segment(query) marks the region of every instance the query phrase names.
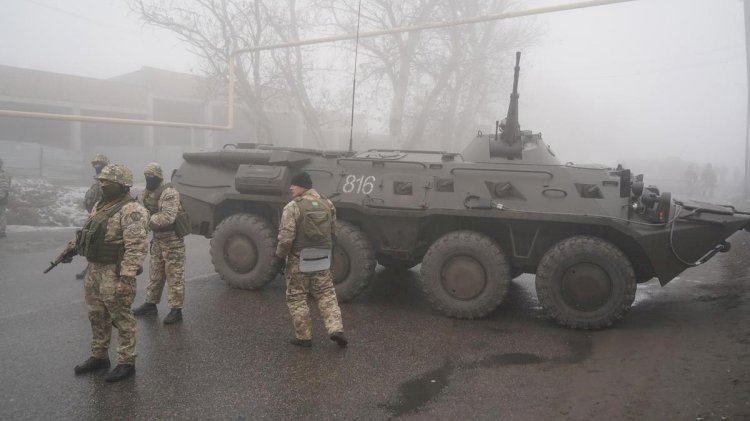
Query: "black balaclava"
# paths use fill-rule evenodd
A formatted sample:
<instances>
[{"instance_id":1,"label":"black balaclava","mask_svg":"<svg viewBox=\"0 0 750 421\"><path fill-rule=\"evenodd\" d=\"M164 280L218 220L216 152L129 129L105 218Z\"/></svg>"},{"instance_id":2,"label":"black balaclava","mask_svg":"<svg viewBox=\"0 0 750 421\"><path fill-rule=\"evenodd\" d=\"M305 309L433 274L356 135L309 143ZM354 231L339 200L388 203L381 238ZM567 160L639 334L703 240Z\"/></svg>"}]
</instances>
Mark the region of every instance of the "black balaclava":
<instances>
[{"instance_id":1,"label":"black balaclava","mask_svg":"<svg viewBox=\"0 0 750 421\"><path fill-rule=\"evenodd\" d=\"M110 201L119 197L129 189L125 186L115 183L110 184L102 187L102 197L105 202Z\"/></svg>"},{"instance_id":2,"label":"black balaclava","mask_svg":"<svg viewBox=\"0 0 750 421\"><path fill-rule=\"evenodd\" d=\"M146 189L150 191L155 191L160 185L162 181L162 179L158 177L148 176L145 177L146 183Z\"/></svg>"}]
</instances>

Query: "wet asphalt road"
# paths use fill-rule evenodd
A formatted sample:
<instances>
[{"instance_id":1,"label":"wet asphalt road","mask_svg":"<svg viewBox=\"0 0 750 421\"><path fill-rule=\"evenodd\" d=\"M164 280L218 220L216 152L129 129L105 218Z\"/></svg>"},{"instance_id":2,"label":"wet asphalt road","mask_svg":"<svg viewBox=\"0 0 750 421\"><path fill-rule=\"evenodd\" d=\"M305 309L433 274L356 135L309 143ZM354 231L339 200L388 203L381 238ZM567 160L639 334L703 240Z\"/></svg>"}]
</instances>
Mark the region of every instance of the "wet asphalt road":
<instances>
[{"instance_id":1,"label":"wet asphalt road","mask_svg":"<svg viewBox=\"0 0 750 421\"><path fill-rule=\"evenodd\" d=\"M162 326L167 304L159 304L160 316L139 320L137 376L117 384L104 383L104 373L74 377L73 366L88 357L90 335L81 282L73 277L84 265L79 259L42 276L46 264L72 235L72 230L17 232L12 229L0 247L0 419L390 419L750 419L750 234L735 234L732 251L686 273L663 289L654 280L640 286L632 312L614 328L593 332L562 329L546 320L537 304L531 275L515 279L506 303L485 319L472 321L448 319L430 310L418 287L418 269L395 275L379 268L377 279L362 297L341 307L351 346L343 351L325 337L319 317L314 318L314 348L302 349L286 344L292 330L284 301L283 281L279 278L260 292L229 290L213 272L207 252L208 240L192 236L188 240L187 296L182 325ZM146 279L140 275L136 306L142 302Z\"/></svg>"}]
</instances>

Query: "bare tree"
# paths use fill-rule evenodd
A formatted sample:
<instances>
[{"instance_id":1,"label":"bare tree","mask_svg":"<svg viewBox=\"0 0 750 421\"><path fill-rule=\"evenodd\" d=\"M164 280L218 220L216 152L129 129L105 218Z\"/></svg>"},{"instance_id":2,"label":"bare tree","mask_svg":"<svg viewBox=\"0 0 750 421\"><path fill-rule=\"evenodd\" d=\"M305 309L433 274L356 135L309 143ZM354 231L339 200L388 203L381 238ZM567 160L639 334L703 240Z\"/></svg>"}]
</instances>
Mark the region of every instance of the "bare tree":
<instances>
[{"instance_id":1,"label":"bare tree","mask_svg":"<svg viewBox=\"0 0 750 421\"><path fill-rule=\"evenodd\" d=\"M486 23L451 28L399 33L361 40L357 97L365 98L368 118L380 118L395 146L399 148L440 145L444 149L456 150L469 137L480 116L485 120L490 109L497 115L494 91L507 79L505 60L512 55L509 50L527 41L531 32L514 29L499 23ZM318 30L327 28L327 33L355 32L358 13L364 30L390 29L435 21L447 21L503 11L515 0L475 0L464 2L449 0L362 0L360 14L358 0L127 0L146 22L175 32L202 58L207 74L226 80L228 60L232 51L248 47L310 38ZM235 59L240 95L250 111L250 119L257 124L258 140L273 141L268 115L269 104L290 103L302 115L309 133L318 146L324 146L320 117L328 100L334 120L343 122L345 95L341 95L347 88L343 80L327 83L317 76L311 49L296 47L270 52L246 54ZM350 50L354 43L340 43L336 47ZM348 62L349 54L338 63Z\"/></svg>"},{"instance_id":2,"label":"bare tree","mask_svg":"<svg viewBox=\"0 0 750 421\"><path fill-rule=\"evenodd\" d=\"M369 61L363 61L362 67L366 77L380 78L384 76L388 81L392 92L388 122L389 133L396 145L403 145L404 113L408 90L412 81L415 55L420 40L421 32L405 32L363 40L360 45ZM389 0L371 0L362 2L361 15L362 26L368 30L387 29L406 26L410 26L428 21L433 10L438 5L438 0L418 0L411 2L404 2ZM349 33L354 32L358 13L358 1L346 0L342 2L331 2L321 1L321 5L328 4L335 26ZM379 88L374 92L381 92Z\"/></svg>"},{"instance_id":3,"label":"bare tree","mask_svg":"<svg viewBox=\"0 0 750 421\"><path fill-rule=\"evenodd\" d=\"M228 63L232 52L239 49L269 44L283 40L299 39L300 21L298 15L298 6L294 0L283 2L268 0L128 0L132 9L139 13L144 22L176 33L202 61L203 71L209 76L225 82L228 76ZM268 115L268 105L275 103L286 103L292 97L315 141L322 142L317 113L312 103L308 86L305 82L304 57L298 47L279 55L257 52L235 56L234 61L239 99L245 103L249 112L247 116L256 128L258 141L275 143Z\"/></svg>"},{"instance_id":4,"label":"bare tree","mask_svg":"<svg viewBox=\"0 0 750 421\"><path fill-rule=\"evenodd\" d=\"M388 121L389 134L395 147L406 148L422 145L434 147L436 138L444 148L453 149L459 146L456 139L466 139L470 134L470 127L476 123L476 115L486 115L489 107L494 105L491 88L508 78L498 71L504 67L497 57L512 56L508 51L528 41L534 32L509 29L498 23L480 24L417 32L397 33L377 38L363 39L360 44L364 58L361 68L365 79L377 85L371 91L370 104L380 101L384 91L391 94ZM370 0L362 2L361 23L366 31L414 25L430 21L448 21L501 12L511 4L512 0L477 0L466 2L447 0L418 0L410 2L400 2L392 0ZM358 0L342 0L337 2L321 1L331 12L334 25L346 32L354 32L356 23ZM385 80L388 89L380 88Z\"/></svg>"}]
</instances>

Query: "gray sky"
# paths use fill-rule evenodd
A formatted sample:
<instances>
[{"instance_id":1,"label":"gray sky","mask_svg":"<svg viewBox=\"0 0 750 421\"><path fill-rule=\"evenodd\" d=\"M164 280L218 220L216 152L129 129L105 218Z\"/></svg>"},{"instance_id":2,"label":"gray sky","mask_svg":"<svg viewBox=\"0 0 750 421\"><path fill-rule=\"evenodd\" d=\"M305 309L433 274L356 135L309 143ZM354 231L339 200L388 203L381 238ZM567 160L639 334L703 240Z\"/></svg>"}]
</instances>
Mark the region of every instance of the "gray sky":
<instances>
[{"instance_id":1,"label":"gray sky","mask_svg":"<svg viewBox=\"0 0 750 421\"><path fill-rule=\"evenodd\" d=\"M533 47L523 49L521 85L521 122L523 128L541 132L563 161L613 163L636 158L672 156L695 162L722 162L732 166L743 166L745 149L746 83L742 2L738 0L639 0L634 2L559 13L518 21L540 26L544 33ZM3 12L0 16L0 64L102 78L135 70L144 65L189 72L196 66L184 46L169 33L143 26L121 0L3 0ZM520 7L525 8L574 2L550 0L527 0ZM509 91L497 92L507 99ZM498 109L498 119L506 113Z\"/></svg>"},{"instance_id":2,"label":"gray sky","mask_svg":"<svg viewBox=\"0 0 750 421\"><path fill-rule=\"evenodd\" d=\"M545 139L564 160L610 162L630 157L673 156L696 162L725 162L731 165L744 166L747 91L742 2L737 0L641 0L634 2L559 13L539 19L545 34L536 47L526 50L527 66L521 89L523 125L543 133Z\"/></svg>"}]
</instances>

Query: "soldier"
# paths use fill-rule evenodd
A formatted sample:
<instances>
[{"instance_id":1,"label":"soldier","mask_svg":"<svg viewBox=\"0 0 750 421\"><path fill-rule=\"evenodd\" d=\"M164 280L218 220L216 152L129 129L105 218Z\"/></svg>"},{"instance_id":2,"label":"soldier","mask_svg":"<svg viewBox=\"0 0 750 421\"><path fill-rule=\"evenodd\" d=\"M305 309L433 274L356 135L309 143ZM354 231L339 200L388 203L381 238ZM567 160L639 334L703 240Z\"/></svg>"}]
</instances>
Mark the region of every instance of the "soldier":
<instances>
[{"instance_id":1,"label":"soldier","mask_svg":"<svg viewBox=\"0 0 750 421\"><path fill-rule=\"evenodd\" d=\"M156 305L160 302L165 283L168 285L168 304L171 310L163 321L164 325L182 321L182 308L184 303L185 285L184 269L185 265L185 243L183 237L190 233L190 225L185 212L181 205L179 193L170 183L163 183L163 174L162 169L158 163L148 163L144 169L144 174L146 181L146 189L140 194L138 199L150 212L149 226L153 232L150 253L150 280L146 292L145 303L134 310L134 316L155 315L158 311Z\"/></svg>"},{"instance_id":2,"label":"soldier","mask_svg":"<svg viewBox=\"0 0 750 421\"><path fill-rule=\"evenodd\" d=\"M100 174L103 168L111 162L108 157L102 154L96 154L92 160L91 164L95 171L94 182L90 187L85 194L83 205L87 212L90 213L97 202L101 200L102 194L101 188L96 177ZM76 274L76 279L81 280L85 278L86 268L84 268L80 273Z\"/></svg>"},{"instance_id":3,"label":"soldier","mask_svg":"<svg viewBox=\"0 0 750 421\"><path fill-rule=\"evenodd\" d=\"M347 340L344 335L341 314L337 301L330 265L330 257L335 231L336 211L332 202L312 189L312 181L308 173L302 172L292 177L290 189L293 199L283 209L279 231L276 255L282 268L286 258L285 271L287 285L286 299L293 323L295 338L291 340L291 344L303 347L311 347L312 343L311 321L307 301L308 294L318 301L318 306L330 338L341 347L347 346Z\"/></svg>"},{"instance_id":4,"label":"soldier","mask_svg":"<svg viewBox=\"0 0 750 421\"><path fill-rule=\"evenodd\" d=\"M92 330L91 350L93 355L83 363L75 367L75 374L81 374L110 367L108 351L113 326L118 330L119 342L117 350L119 363L106 377L106 382L116 382L131 376L135 373L136 322L130 309L135 296L136 286L136 275L140 273L147 249L147 233L148 211L130 196L129 191L133 183L132 172L123 164L114 164L105 166L98 176L102 191L102 199L95 207L74 243L78 254L85 257L89 263L85 281L85 298Z\"/></svg>"},{"instance_id":5,"label":"soldier","mask_svg":"<svg viewBox=\"0 0 750 421\"><path fill-rule=\"evenodd\" d=\"M2 169L3 167L3 162L0 158L0 238L6 238L6 226L7 222L6 217L6 207L9 200L10 191L11 179L10 175Z\"/></svg>"},{"instance_id":6,"label":"soldier","mask_svg":"<svg viewBox=\"0 0 750 421\"><path fill-rule=\"evenodd\" d=\"M97 202L101 200L102 194L101 188L97 178L104 167L110 164L110 161L108 157L102 154L96 154L92 160L91 164L95 171L94 179L95 181L87 191L85 195L83 204L86 211L90 213Z\"/></svg>"}]
</instances>

